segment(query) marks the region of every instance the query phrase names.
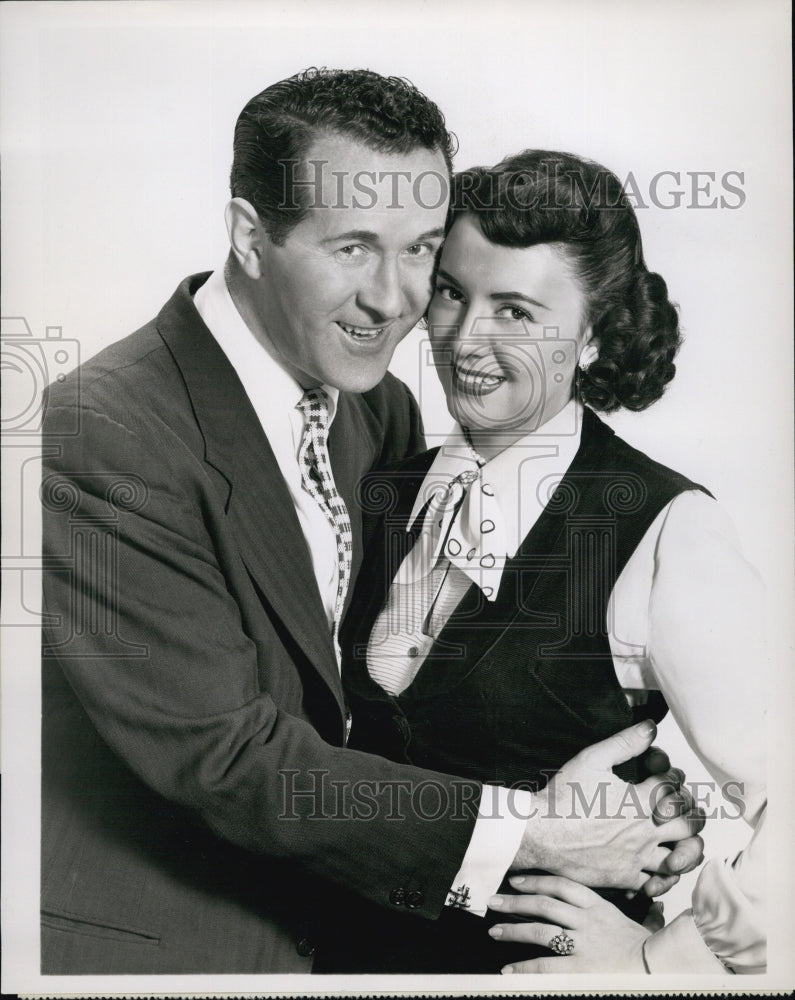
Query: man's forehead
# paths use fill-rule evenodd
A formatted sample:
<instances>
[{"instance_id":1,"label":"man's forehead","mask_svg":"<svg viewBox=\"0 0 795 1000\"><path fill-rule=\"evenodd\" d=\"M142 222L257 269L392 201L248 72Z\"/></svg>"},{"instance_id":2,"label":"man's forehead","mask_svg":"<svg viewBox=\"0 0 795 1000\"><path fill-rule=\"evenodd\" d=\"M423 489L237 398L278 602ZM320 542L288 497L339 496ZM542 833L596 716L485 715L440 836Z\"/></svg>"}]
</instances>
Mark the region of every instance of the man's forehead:
<instances>
[{"instance_id":1,"label":"man's forehead","mask_svg":"<svg viewBox=\"0 0 795 1000\"><path fill-rule=\"evenodd\" d=\"M399 209L410 209L420 217L446 210L450 186L449 175L442 151L416 147L405 152L393 152L374 149L357 140L337 134L317 136L294 176L294 185L300 190L302 199L310 210L352 211L377 214L383 211L395 213ZM369 228L363 223L361 228Z\"/></svg>"},{"instance_id":2,"label":"man's forehead","mask_svg":"<svg viewBox=\"0 0 795 1000\"><path fill-rule=\"evenodd\" d=\"M441 149L429 149L419 144L404 151L387 150L350 135L339 132L321 131L315 135L304 157L305 161L319 160L325 162L331 171L348 169L381 171L399 169L420 171L436 168L448 172Z\"/></svg>"}]
</instances>

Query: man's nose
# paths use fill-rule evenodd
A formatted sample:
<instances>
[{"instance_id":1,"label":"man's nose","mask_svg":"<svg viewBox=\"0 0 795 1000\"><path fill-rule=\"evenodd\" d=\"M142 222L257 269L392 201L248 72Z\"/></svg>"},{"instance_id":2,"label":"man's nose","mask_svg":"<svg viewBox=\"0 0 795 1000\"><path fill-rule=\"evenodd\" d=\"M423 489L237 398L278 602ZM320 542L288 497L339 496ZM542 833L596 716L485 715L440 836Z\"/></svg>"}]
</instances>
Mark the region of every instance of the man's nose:
<instances>
[{"instance_id":1,"label":"man's nose","mask_svg":"<svg viewBox=\"0 0 795 1000\"><path fill-rule=\"evenodd\" d=\"M392 319L401 315L403 310L404 292L402 278L397 260L383 258L371 274L370 280L363 285L359 293L359 304L364 308L374 313L381 318Z\"/></svg>"}]
</instances>

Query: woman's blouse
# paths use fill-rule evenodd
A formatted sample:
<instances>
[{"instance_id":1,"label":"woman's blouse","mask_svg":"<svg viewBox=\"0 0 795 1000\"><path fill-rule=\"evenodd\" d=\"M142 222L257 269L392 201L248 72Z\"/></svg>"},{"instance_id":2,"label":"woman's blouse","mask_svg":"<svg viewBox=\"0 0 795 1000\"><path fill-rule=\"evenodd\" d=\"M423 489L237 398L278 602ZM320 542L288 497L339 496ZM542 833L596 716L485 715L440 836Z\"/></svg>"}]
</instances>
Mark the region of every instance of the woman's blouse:
<instances>
[{"instance_id":1,"label":"woman's blouse","mask_svg":"<svg viewBox=\"0 0 795 1000\"><path fill-rule=\"evenodd\" d=\"M717 959L732 971L751 973L765 970L765 938L761 899L765 878L762 837L765 802L763 739L747 735L764 732L764 604L760 579L742 556L731 521L714 500L698 490L676 496L657 516L616 581L608 606L609 641L617 677L630 704L642 703L650 690L661 691L686 739L717 783L728 791L755 832L748 847L736 858L709 860L701 869L690 908L648 940L645 952L650 971L721 971ZM368 648L368 668L374 679L393 695L404 690L420 668L437 636L472 582L491 600L496 596L503 567L535 523L578 449L582 413L574 400L550 422L485 463L456 428L429 468L409 523L423 516L423 534L398 570L383 611L375 624ZM508 820L516 825L516 837L508 836L501 824L478 822L472 842L482 862L490 870L480 876L497 885L508 870L525 825L516 808ZM492 843L488 833L500 825L499 838ZM472 872L462 870L461 881L472 881Z\"/></svg>"}]
</instances>

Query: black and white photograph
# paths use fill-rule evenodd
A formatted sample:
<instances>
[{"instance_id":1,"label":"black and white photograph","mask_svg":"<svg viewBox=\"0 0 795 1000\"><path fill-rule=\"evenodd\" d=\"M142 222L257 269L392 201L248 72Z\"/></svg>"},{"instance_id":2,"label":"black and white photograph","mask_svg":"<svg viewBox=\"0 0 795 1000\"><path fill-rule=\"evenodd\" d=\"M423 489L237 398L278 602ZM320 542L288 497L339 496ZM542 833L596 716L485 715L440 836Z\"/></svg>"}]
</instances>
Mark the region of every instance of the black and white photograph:
<instances>
[{"instance_id":1,"label":"black and white photograph","mask_svg":"<svg viewBox=\"0 0 795 1000\"><path fill-rule=\"evenodd\" d=\"M791 16L789 3L502 0L447 2L121 0L13 3L0 6L0 155L2 159L2 586L3 991L33 995L374 995L789 992L793 987L793 446Z\"/></svg>"}]
</instances>

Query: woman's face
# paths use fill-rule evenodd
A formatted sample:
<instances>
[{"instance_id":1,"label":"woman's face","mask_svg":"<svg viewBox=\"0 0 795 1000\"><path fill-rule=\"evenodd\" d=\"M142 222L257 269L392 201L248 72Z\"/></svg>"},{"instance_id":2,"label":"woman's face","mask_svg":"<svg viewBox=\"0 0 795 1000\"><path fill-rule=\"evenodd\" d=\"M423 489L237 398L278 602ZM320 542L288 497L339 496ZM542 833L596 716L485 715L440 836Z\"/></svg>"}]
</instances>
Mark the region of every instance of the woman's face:
<instances>
[{"instance_id":1,"label":"woman's face","mask_svg":"<svg viewBox=\"0 0 795 1000\"><path fill-rule=\"evenodd\" d=\"M493 244L484 237L476 217L469 212L456 221L445 241L428 318L435 363L444 389L450 414L469 430L473 442L484 457L490 457L543 424L562 409L571 398L578 357L592 333L584 324L586 302L570 263L559 245L541 244L525 248L511 248Z\"/></svg>"}]
</instances>

